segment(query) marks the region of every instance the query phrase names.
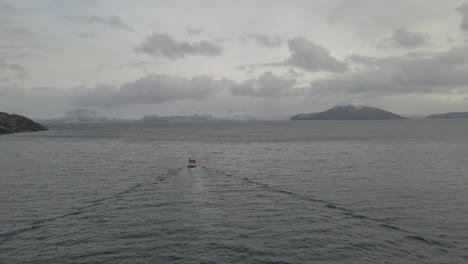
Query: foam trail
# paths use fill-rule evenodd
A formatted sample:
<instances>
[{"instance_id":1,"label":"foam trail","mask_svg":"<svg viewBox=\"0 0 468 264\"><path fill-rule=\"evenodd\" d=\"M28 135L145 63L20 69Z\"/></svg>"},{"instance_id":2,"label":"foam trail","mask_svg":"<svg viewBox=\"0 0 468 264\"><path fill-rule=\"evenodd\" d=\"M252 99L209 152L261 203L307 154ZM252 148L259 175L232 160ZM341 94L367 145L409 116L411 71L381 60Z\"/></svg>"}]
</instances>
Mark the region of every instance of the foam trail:
<instances>
[{"instance_id":1,"label":"foam trail","mask_svg":"<svg viewBox=\"0 0 468 264\"><path fill-rule=\"evenodd\" d=\"M22 228L12 231L5 232L0 234L0 245L15 237L16 236L26 232L33 231L44 226L49 223L59 219L80 215L92 208L102 204L110 200L119 199L126 195L136 191L140 188L147 184L138 183L122 191L113 194L106 197L95 199L86 202L87 205L85 205L72 209L72 211L64 214L53 217L36 220L31 223L29 227ZM160 182L165 180L170 177L178 174L181 170L181 168L177 169L169 169L166 174L155 179L151 184L157 184Z\"/></svg>"},{"instance_id":2,"label":"foam trail","mask_svg":"<svg viewBox=\"0 0 468 264\"><path fill-rule=\"evenodd\" d=\"M321 199L313 198L300 194L273 187L268 184L266 184L254 181L250 178L244 177L242 180L247 183L255 185L266 191L287 195L294 198L311 202L323 204L324 207L332 209L339 211L343 214L351 217L356 219L360 219L377 223L379 227L399 232L404 233L404 238L416 241L427 244L448 248L452 249L456 249L456 247L452 245L438 241L434 239L426 238L417 234L407 235L413 233L413 232L385 223L386 219L375 218L355 213L350 209L340 206L334 204L334 203ZM232 174L224 172L220 170L211 170L207 168L205 170L219 175L223 175L230 178L234 178Z\"/></svg>"}]
</instances>

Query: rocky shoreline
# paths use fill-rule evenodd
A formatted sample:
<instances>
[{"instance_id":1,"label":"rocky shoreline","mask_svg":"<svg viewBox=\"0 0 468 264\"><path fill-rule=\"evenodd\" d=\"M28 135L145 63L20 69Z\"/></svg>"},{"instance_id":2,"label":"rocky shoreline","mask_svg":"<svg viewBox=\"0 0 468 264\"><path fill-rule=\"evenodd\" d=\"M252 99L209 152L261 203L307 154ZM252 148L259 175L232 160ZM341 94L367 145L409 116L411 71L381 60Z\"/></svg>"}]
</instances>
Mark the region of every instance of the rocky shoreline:
<instances>
[{"instance_id":1,"label":"rocky shoreline","mask_svg":"<svg viewBox=\"0 0 468 264\"><path fill-rule=\"evenodd\" d=\"M20 115L4 113L5 112L0 112L0 135L7 134L23 132L45 131L49 129L36 122L28 118Z\"/></svg>"}]
</instances>

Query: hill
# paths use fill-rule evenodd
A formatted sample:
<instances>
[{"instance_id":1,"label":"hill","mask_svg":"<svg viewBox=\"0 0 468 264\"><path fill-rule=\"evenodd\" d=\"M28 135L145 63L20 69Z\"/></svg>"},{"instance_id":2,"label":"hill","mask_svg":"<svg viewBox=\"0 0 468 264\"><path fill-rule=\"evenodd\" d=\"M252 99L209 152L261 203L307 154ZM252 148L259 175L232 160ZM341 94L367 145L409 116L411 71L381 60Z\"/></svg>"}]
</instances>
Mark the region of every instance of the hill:
<instances>
[{"instance_id":1,"label":"hill","mask_svg":"<svg viewBox=\"0 0 468 264\"><path fill-rule=\"evenodd\" d=\"M292 116L289 120L379 120L402 119L406 119L406 118L388 111L383 110L375 107L364 106L344 105L336 106L325 111L316 113L304 114L300 114Z\"/></svg>"},{"instance_id":2,"label":"hill","mask_svg":"<svg viewBox=\"0 0 468 264\"><path fill-rule=\"evenodd\" d=\"M426 119L459 119L468 118L468 112L448 112L450 113L439 114L435 114L427 116Z\"/></svg>"},{"instance_id":3,"label":"hill","mask_svg":"<svg viewBox=\"0 0 468 264\"><path fill-rule=\"evenodd\" d=\"M192 115L188 115L162 116L155 115L145 116L141 119L135 122L152 123L187 123L208 122L217 122L240 121L255 121L255 118L247 115L241 115L225 117L216 117L212 115L204 114L196 114Z\"/></svg>"},{"instance_id":4,"label":"hill","mask_svg":"<svg viewBox=\"0 0 468 264\"><path fill-rule=\"evenodd\" d=\"M59 118L51 119L41 119L40 121L47 124L53 124L60 123L58 124L67 123L121 123L132 122L132 120L112 118L109 118L96 112L96 111L89 109L77 109L70 111L66 112L64 116Z\"/></svg>"},{"instance_id":5,"label":"hill","mask_svg":"<svg viewBox=\"0 0 468 264\"><path fill-rule=\"evenodd\" d=\"M37 123L30 119L20 115L4 113L5 112L0 112L0 134L6 134L24 132L41 131L48 130L47 128Z\"/></svg>"}]
</instances>

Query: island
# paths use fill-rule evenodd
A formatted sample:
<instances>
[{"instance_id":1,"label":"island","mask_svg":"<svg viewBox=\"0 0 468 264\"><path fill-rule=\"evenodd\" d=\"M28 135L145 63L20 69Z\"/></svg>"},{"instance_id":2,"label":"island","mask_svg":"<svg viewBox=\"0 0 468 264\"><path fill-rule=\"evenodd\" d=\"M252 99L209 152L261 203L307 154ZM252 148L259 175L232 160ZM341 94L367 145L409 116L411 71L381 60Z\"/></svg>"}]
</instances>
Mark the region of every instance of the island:
<instances>
[{"instance_id":1,"label":"island","mask_svg":"<svg viewBox=\"0 0 468 264\"><path fill-rule=\"evenodd\" d=\"M403 119L408 119L406 118L388 111L383 110L378 108L360 105L357 106L353 105L339 105L322 112L305 114L298 114L291 117L290 120L380 120Z\"/></svg>"},{"instance_id":2,"label":"island","mask_svg":"<svg viewBox=\"0 0 468 264\"><path fill-rule=\"evenodd\" d=\"M463 119L468 118L468 112L448 112L450 113L438 114L433 114L426 117L426 119Z\"/></svg>"},{"instance_id":3,"label":"island","mask_svg":"<svg viewBox=\"0 0 468 264\"><path fill-rule=\"evenodd\" d=\"M35 122L32 120L23 116L15 114L11 114L0 112L0 135L7 134L23 132L44 131L48 129L40 124Z\"/></svg>"}]
</instances>

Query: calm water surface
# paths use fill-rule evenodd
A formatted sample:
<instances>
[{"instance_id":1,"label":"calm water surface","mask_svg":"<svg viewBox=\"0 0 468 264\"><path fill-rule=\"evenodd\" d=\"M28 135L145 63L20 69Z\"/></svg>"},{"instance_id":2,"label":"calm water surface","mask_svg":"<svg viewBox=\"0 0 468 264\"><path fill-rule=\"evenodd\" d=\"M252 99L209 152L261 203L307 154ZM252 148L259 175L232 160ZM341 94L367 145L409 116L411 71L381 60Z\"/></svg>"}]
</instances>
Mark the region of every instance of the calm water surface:
<instances>
[{"instance_id":1,"label":"calm water surface","mask_svg":"<svg viewBox=\"0 0 468 264\"><path fill-rule=\"evenodd\" d=\"M51 131L0 136L0 263L468 263L468 120L399 120L395 121L338 121L133 125L53 125ZM188 157L196 159L200 166L195 169L186 169Z\"/></svg>"}]
</instances>

